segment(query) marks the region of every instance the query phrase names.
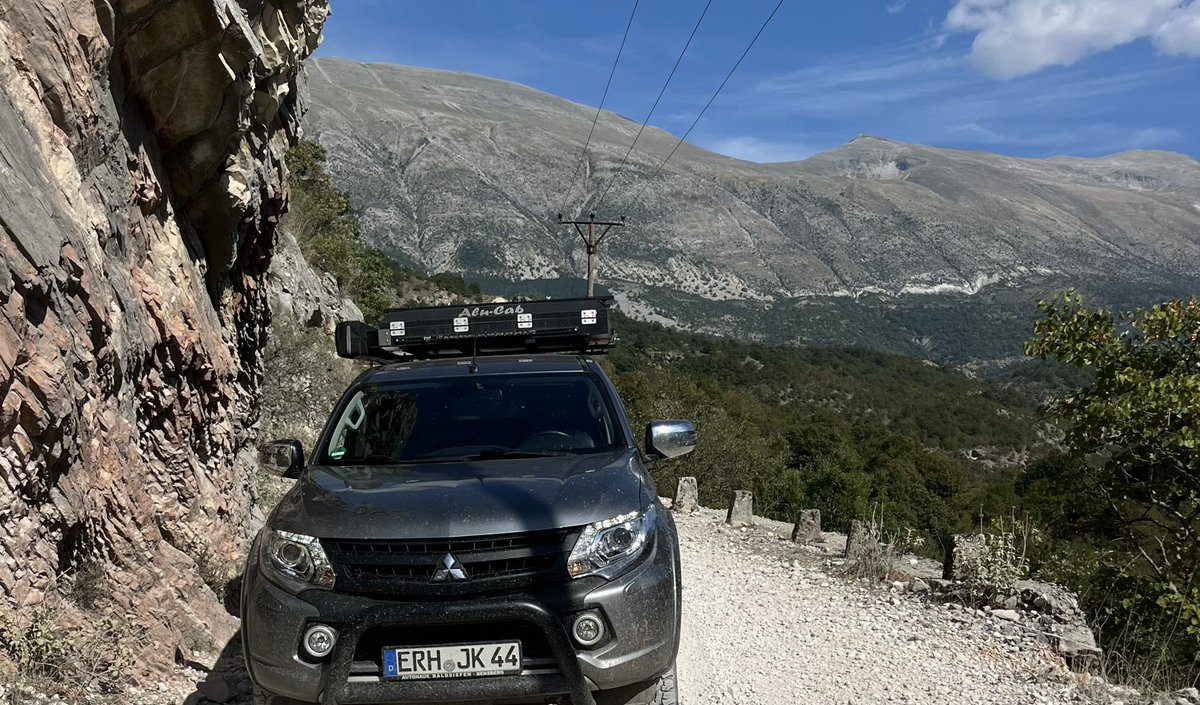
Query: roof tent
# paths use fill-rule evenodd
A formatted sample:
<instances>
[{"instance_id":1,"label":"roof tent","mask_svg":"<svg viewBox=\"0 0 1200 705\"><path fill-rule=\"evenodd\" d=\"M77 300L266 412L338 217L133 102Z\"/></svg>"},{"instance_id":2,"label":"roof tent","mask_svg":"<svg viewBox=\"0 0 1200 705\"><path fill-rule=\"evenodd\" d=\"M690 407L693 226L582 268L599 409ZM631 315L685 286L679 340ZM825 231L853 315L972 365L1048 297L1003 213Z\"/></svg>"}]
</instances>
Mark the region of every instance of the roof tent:
<instances>
[{"instance_id":1,"label":"roof tent","mask_svg":"<svg viewBox=\"0 0 1200 705\"><path fill-rule=\"evenodd\" d=\"M357 320L339 323L335 331L337 353L342 358L386 362L403 360L553 352L592 354L605 352L616 342L610 324L610 310L614 304L612 297L599 297L397 309L387 311L376 327Z\"/></svg>"}]
</instances>

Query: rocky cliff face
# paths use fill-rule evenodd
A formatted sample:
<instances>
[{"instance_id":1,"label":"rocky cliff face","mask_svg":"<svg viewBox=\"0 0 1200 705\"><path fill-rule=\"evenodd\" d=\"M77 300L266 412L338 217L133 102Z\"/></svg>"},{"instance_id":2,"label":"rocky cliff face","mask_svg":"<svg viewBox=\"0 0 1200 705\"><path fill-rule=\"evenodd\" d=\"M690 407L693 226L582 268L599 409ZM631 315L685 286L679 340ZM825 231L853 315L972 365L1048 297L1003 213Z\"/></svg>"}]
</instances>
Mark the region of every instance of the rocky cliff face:
<instances>
[{"instance_id":1,"label":"rocky cliff face","mask_svg":"<svg viewBox=\"0 0 1200 705\"><path fill-rule=\"evenodd\" d=\"M268 311L265 286L278 217L286 208L282 154L299 130L297 77L301 60L317 46L327 9L326 0L1 0L0 10L0 484L0 606L36 605L55 576L97 562L106 568L116 606L149 606L154 619L177 630L206 625L218 639L233 627L199 575L213 583L229 576L252 523L250 462Z\"/></svg>"}]
</instances>

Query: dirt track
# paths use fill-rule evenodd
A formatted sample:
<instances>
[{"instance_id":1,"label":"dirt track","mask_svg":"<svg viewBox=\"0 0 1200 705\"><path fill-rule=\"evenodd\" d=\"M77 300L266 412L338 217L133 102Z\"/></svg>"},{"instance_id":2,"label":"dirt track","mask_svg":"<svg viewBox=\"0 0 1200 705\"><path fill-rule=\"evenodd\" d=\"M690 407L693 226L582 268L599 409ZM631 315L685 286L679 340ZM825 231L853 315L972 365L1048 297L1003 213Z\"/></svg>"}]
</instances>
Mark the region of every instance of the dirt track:
<instances>
[{"instance_id":1,"label":"dirt track","mask_svg":"<svg viewBox=\"0 0 1200 705\"><path fill-rule=\"evenodd\" d=\"M900 595L835 576L821 557L795 549L770 529L733 530L724 526L719 513L703 509L700 514L676 518L680 531L685 588L682 642L678 666L680 694L685 705L779 705L783 703L994 703L999 704L1072 702L1085 697L1045 652L1021 651L992 632L987 619L928 605L910 595Z\"/></svg>"}]
</instances>

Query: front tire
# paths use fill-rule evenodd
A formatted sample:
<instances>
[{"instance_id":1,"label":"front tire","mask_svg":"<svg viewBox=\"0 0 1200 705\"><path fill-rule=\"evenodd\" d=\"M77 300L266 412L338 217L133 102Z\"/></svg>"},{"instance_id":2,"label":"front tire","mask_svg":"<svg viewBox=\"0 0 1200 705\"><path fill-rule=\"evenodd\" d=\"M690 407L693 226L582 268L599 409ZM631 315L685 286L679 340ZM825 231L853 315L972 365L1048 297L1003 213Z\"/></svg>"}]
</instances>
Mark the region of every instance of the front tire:
<instances>
[{"instance_id":1,"label":"front tire","mask_svg":"<svg viewBox=\"0 0 1200 705\"><path fill-rule=\"evenodd\" d=\"M679 705L679 699L676 672L676 668L673 663L661 676L650 681L611 690L595 692L593 697L598 705Z\"/></svg>"}]
</instances>

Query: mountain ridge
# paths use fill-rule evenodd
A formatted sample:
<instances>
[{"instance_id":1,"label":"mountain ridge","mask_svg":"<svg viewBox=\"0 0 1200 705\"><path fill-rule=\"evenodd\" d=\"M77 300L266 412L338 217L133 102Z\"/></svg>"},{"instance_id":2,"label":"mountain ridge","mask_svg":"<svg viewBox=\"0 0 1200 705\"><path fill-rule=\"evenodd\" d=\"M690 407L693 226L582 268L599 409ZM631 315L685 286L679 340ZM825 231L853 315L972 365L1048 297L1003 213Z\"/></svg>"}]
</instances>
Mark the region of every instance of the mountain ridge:
<instances>
[{"instance_id":1,"label":"mountain ridge","mask_svg":"<svg viewBox=\"0 0 1200 705\"><path fill-rule=\"evenodd\" d=\"M597 203L640 125L613 113L602 113L580 175L570 180L596 110L519 84L461 73L321 58L310 63L308 129L329 151L329 170L361 211L366 238L402 260L433 271L452 269L498 286L504 294L533 293L529 280L575 279L583 271L584 255L576 233L556 224L553 214L626 214L627 226L604 243L600 278L633 313L699 330L786 342L810 341L774 332L764 321L818 299L978 293L991 287L1011 287L1014 301L1066 286L1106 290L1188 291L1200 278L1200 210L1189 195L1200 191L1200 164L1186 155L1153 152L1121 153L1095 159L1063 157L1041 160L923 146L866 136L801 161L763 164L726 157L685 142L656 179L641 191L678 138L648 127L604 202ZM730 317L747 319L744 330L732 331Z\"/></svg>"}]
</instances>

